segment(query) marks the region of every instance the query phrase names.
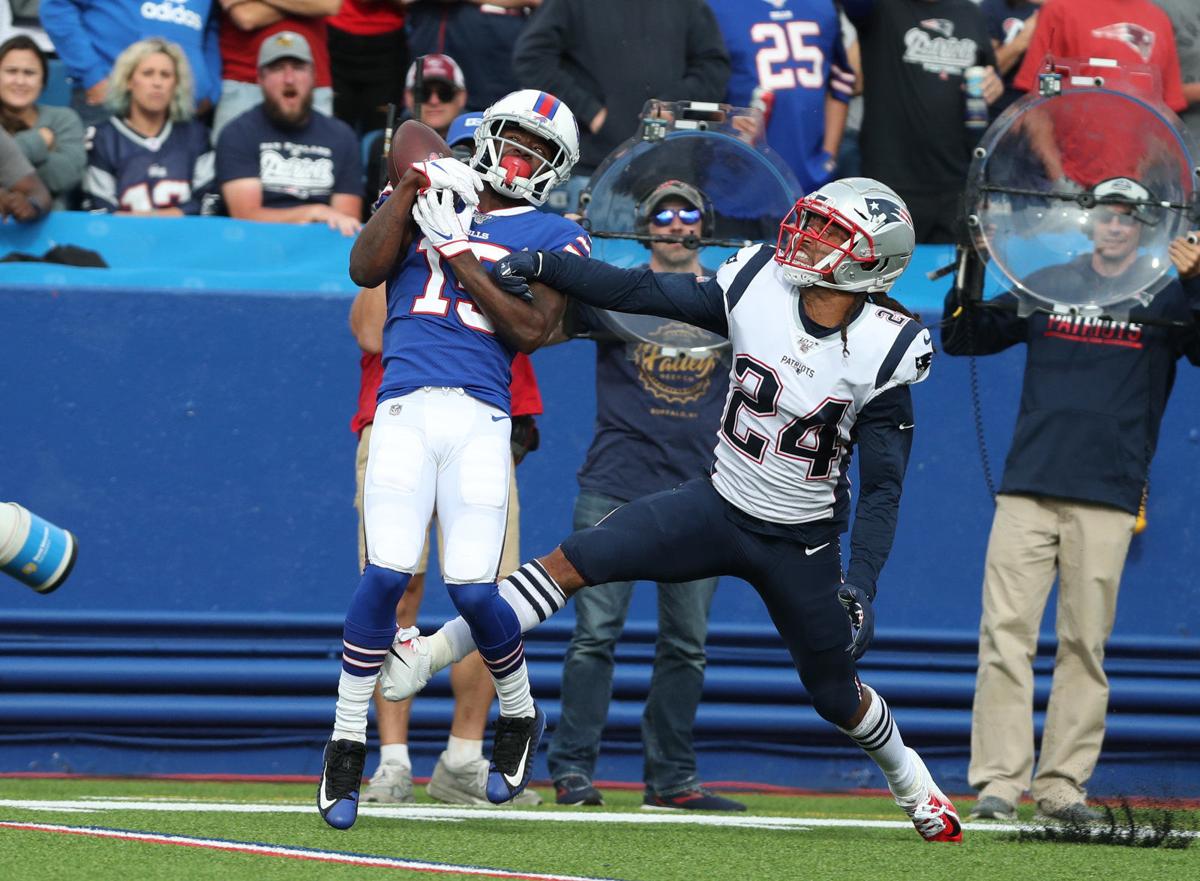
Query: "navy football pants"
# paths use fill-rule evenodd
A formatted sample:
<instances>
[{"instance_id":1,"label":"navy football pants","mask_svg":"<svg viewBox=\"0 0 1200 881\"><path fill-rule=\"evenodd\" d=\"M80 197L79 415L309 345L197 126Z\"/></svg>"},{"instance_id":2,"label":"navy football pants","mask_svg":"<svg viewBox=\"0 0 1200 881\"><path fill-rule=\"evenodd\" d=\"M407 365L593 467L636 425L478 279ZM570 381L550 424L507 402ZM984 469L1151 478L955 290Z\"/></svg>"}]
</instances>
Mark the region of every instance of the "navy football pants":
<instances>
[{"instance_id":1,"label":"navy football pants","mask_svg":"<svg viewBox=\"0 0 1200 881\"><path fill-rule=\"evenodd\" d=\"M575 532L562 545L563 553L589 585L631 580L683 582L721 575L740 577L757 590L788 650L818 713L833 724L845 726L856 712L860 701L853 657L844 650L851 640L849 617L835 594L841 585L840 545L836 537L814 550L792 539L755 532L731 519L732 506L720 496L706 477L625 504L595 526Z\"/></svg>"}]
</instances>

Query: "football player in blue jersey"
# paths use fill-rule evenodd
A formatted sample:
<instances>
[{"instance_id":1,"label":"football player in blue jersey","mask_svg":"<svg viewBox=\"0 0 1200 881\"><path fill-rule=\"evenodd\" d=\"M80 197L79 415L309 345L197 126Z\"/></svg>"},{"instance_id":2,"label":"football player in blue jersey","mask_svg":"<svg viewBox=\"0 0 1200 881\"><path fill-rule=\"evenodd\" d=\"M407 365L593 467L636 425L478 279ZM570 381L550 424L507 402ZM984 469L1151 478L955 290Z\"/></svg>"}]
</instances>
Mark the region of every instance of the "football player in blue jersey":
<instances>
[{"instance_id":1,"label":"football player in blue jersey","mask_svg":"<svg viewBox=\"0 0 1200 881\"><path fill-rule=\"evenodd\" d=\"M562 217L537 211L552 188L567 179L578 156L578 129L569 108L550 94L523 89L489 106L475 134L476 150L467 164L450 157L413 163L362 232L351 252L350 277L365 288L386 282L388 311L383 340L384 372L369 450L363 498L368 562L345 619L342 666L333 735L326 748L317 806L327 824L344 830L355 822L365 755L367 712L378 674L396 633L395 608L418 562L431 516L436 512L444 534L443 578L493 677L500 704L486 794L495 803L507 802L524 790L546 718L530 697L520 623L511 605L500 597L495 580L503 540L511 468L509 400L510 363L515 353L538 349L559 323L566 300L540 285L529 301L511 297L495 284L484 267L515 251L590 253L590 240L580 226Z\"/></svg>"},{"instance_id":2,"label":"football player in blue jersey","mask_svg":"<svg viewBox=\"0 0 1200 881\"><path fill-rule=\"evenodd\" d=\"M737 106L750 106L757 97L766 118L766 136L769 146L779 154L798 177L802 192L810 192L831 180L856 80L843 47L839 12L834 0L772 0L768 3L739 0L709 0L730 54L731 71L726 101Z\"/></svg>"},{"instance_id":3,"label":"football player in blue jersey","mask_svg":"<svg viewBox=\"0 0 1200 881\"><path fill-rule=\"evenodd\" d=\"M881 768L894 797L926 841L961 841L960 818L915 751L906 746L883 698L859 680L855 665L873 636L875 584L892 546L914 422L910 386L927 377L933 353L929 333L886 293L908 265L916 239L912 220L900 196L877 180L849 178L833 182L799 201L781 225L778 243L744 247L710 278L624 269L549 253L516 253L497 262L493 274L506 290L524 296L527 281L536 279L591 306L682 320L727 337L733 348L730 392L718 430L712 474L625 504L594 527L577 531L552 552L521 567L501 584L501 593L528 629L563 607L568 596L587 585L632 579L684 582L722 574L743 578L758 590L819 714L851 737ZM398 641L384 670L384 696L403 698L421 687L431 673L470 650L470 632L456 619L432 636ZM849 466L852 450L858 449L860 495L850 542L851 558L843 581L839 534L847 529L850 503Z\"/></svg>"}]
</instances>

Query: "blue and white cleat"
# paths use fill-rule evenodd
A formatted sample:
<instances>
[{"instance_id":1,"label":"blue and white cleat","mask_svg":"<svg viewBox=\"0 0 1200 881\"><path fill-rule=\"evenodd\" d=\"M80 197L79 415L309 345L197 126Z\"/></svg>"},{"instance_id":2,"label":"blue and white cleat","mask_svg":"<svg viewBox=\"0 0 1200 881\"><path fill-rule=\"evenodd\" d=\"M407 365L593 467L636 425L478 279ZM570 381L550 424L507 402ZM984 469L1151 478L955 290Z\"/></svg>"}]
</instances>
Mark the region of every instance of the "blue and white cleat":
<instances>
[{"instance_id":1,"label":"blue and white cleat","mask_svg":"<svg viewBox=\"0 0 1200 881\"><path fill-rule=\"evenodd\" d=\"M486 794L489 801L495 804L500 804L510 801L524 791L531 777L534 757L545 729L546 717L542 710L535 705L533 717L497 717L492 759L490 764L486 787Z\"/></svg>"},{"instance_id":2,"label":"blue and white cleat","mask_svg":"<svg viewBox=\"0 0 1200 881\"><path fill-rule=\"evenodd\" d=\"M356 822L359 797L366 757L366 747L363 743L344 739L328 741L324 753L324 765L317 795L317 805L322 818L333 828L346 830Z\"/></svg>"}]
</instances>

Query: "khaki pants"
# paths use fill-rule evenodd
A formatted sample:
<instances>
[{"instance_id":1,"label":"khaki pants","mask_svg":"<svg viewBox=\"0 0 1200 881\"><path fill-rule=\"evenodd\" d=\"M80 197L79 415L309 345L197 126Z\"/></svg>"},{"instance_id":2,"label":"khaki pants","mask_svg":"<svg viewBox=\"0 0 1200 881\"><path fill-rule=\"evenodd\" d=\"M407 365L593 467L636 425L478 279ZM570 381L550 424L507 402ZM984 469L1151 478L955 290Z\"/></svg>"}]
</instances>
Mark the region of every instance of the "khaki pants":
<instances>
[{"instance_id":1,"label":"khaki pants","mask_svg":"<svg viewBox=\"0 0 1200 881\"><path fill-rule=\"evenodd\" d=\"M500 559L498 574L500 578L506 577L520 566L519 534L519 505L514 466L510 482L506 531ZM356 486L355 505L359 518L358 544L360 571L366 567L366 536L363 509L363 494L372 426L367 424L361 432L356 452L355 468L356 474ZM414 574L426 572L428 563L429 542L426 541L420 560ZM443 544L439 531L439 553Z\"/></svg>"},{"instance_id":2,"label":"khaki pants","mask_svg":"<svg viewBox=\"0 0 1200 881\"><path fill-rule=\"evenodd\" d=\"M1104 734L1108 686L1103 664L1106 641L1112 631L1119 583L1135 520L1134 515L1106 506L1042 497L999 495L986 558L976 691L973 710L969 783L984 796L995 796L1014 804L1029 787L1035 800L1059 806L1085 799L1085 787L1096 765ZM1059 584L1056 620L1057 652L1036 773L1034 777L1033 666L1041 620L1057 572Z\"/></svg>"}]
</instances>

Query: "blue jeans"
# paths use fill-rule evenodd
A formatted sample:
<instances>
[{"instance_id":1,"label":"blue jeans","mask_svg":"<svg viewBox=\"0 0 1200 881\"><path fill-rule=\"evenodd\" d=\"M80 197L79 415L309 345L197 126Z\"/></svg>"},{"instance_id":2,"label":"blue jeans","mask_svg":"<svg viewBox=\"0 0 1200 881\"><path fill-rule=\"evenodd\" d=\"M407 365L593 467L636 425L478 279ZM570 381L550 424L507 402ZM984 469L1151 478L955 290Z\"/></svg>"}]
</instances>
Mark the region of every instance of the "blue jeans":
<instances>
[{"instance_id":1,"label":"blue jeans","mask_svg":"<svg viewBox=\"0 0 1200 881\"><path fill-rule=\"evenodd\" d=\"M644 779L648 790L667 797L698 785L692 730L703 685L708 614L718 578L708 578L690 582L658 584L658 630L652 676L641 725L644 754ZM574 594L576 625L563 668L561 716L549 748L548 763L552 778L557 780L574 773L592 780L611 697L615 646L623 629L635 582L627 581L591 586ZM574 511L575 530L592 526L621 504L618 500L585 490L578 496Z\"/></svg>"}]
</instances>

